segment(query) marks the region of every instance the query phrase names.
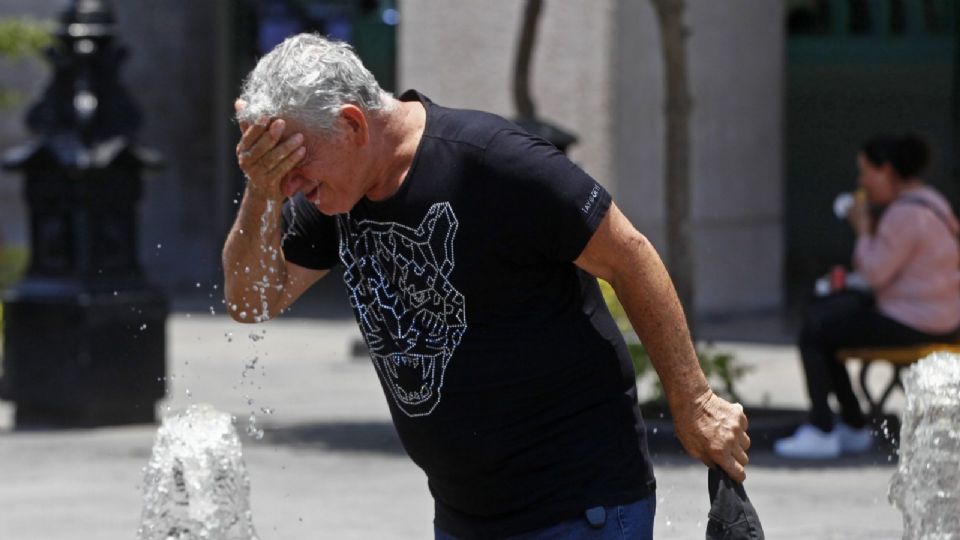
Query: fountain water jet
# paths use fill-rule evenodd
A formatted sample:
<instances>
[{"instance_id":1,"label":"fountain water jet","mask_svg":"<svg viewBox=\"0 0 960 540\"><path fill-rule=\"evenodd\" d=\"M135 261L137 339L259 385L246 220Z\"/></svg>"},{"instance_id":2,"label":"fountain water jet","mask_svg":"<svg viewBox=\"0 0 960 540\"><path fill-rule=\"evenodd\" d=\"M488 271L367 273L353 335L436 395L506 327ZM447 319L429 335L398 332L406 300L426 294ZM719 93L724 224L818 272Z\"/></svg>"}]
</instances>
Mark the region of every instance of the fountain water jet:
<instances>
[{"instance_id":1,"label":"fountain water jet","mask_svg":"<svg viewBox=\"0 0 960 540\"><path fill-rule=\"evenodd\" d=\"M219 412L207 404L194 404L184 411L165 418L157 433L150 461L145 469L143 487L144 503L138 540L258 540L252 521L252 515L249 505L249 480L243 459L240 441L230 415Z\"/></svg>"},{"instance_id":2,"label":"fountain water jet","mask_svg":"<svg viewBox=\"0 0 960 540\"><path fill-rule=\"evenodd\" d=\"M902 512L904 524L903 540L960 540L960 429L960 354L936 353L921 360L907 371L903 379L906 401L900 437L900 457L898 469L891 480L888 501Z\"/></svg>"}]
</instances>

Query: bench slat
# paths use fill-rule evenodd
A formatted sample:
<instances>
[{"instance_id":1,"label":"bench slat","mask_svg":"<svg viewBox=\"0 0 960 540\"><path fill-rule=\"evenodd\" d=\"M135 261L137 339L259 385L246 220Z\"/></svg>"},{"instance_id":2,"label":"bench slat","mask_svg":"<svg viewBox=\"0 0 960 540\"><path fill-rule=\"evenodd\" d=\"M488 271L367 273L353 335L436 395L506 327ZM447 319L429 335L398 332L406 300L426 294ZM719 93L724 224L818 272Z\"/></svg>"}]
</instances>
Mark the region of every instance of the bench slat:
<instances>
[{"instance_id":1,"label":"bench slat","mask_svg":"<svg viewBox=\"0 0 960 540\"><path fill-rule=\"evenodd\" d=\"M926 344L918 346L906 347L871 348L851 348L839 350L836 355L839 361L845 361L851 359L857 359L866 361L883 360L899 365L909 365L930 354L937 352L945 352L960 353L960 344L943 343L945 344Z\"/></svg>"},{"instance_id":2,"label":"bench slat","mask_svg":"<svg viewBox=\"0 0 960 540\"><path fill-rule=\"evenodd\" d=\"M885 403L894 389L898 387L902 389L901 371L910 365L927 356L936 352L948 352L960 354L960 343L928 343L920 345L905 347L877 347L840 349L836 354L836 358L840 363L855 359L862 361L859 376L859 383L861 391L869 404L871 417L880 418ZM894 368L892 376L879 398L874 398L867 386L867 372L871 365L878 361L890 363Z\"/></svg>"}]
</instances>

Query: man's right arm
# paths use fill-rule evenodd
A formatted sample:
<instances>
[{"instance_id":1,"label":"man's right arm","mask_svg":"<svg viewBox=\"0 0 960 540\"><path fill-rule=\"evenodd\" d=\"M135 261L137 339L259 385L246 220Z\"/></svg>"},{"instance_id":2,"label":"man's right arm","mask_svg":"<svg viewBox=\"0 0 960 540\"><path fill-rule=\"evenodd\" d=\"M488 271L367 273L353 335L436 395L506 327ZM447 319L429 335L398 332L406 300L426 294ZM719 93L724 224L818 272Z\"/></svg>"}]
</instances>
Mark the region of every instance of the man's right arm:
<instances>
[{"instance_id":1,"label":"man's right arm","mask_svg":"<svg viewBox=\"0 0 960 540\"><path fill-rule=\"evenodd\" d=\"M265 198L247 188L244 195L237 217L224 245L222 259L225 277L225 295L231 317L238 322L260 322L274 317L288 307L312 285L326 274L328 270L313 270L285 261L281 247L281 221L282 201Z\"/></svg>"},{"instance_id":2,"label":"man's right arm","mask_svg":"<svg viewBox=\"0 0 960 540\"><path fill-rule=\"evenodd\" d=\"M285 122L279 119L262 119L253 124L240 123L242 135L237 147L238 163L248 180L236 219L226 240L222 255L225 283L225 297L231 317L240 322L261 322L276 316L295 301L303 292L324 275L326 271L308 269L286 261L282 252L280 227L283 202L282 180L304 157L303 135L297 133L282 141ZM239 111L244 105L239 99L236 106Z\"/></svg>"}]
</instances>

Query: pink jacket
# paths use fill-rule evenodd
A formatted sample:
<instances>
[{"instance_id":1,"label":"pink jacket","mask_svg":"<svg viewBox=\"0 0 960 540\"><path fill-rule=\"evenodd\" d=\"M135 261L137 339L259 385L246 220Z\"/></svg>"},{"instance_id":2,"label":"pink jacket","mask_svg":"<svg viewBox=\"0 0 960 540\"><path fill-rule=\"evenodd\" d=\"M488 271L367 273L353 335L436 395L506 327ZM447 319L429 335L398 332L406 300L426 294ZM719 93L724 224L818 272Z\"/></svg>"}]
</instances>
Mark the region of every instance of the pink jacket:
<instances>
[{"instance_id":1,"label":"pink jacket","mask_svg":"<svg viewBox=\"0 0 960 540\"><path fill-rule=\"evenodd\" d=\"M854 252L854 268L867 280L874 292L881 313L917 330L933 334L948 333L960 326L960 248L957 237L960 232L960 225L947 200L932 187L920 186L903 192L887 209L879 221L874 236L862 236L857 240ZM908 198L921 199L938 211L940 216L929 206L903 200Z\"/></svg>"}]
</instances>

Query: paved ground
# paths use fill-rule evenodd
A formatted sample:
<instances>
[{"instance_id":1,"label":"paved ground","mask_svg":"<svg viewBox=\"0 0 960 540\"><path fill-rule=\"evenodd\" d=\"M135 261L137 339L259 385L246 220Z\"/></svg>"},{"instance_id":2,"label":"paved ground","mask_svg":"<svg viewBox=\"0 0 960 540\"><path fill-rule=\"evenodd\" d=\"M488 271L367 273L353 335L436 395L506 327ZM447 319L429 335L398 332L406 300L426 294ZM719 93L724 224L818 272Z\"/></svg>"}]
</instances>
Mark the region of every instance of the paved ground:
<instances>
[{"instance_id":1,"label":"paved ground","mask_svg":"<svg viewBox=\"0 0 960 540\"><path fill-rule=\"evenodd\" d=\"M199 308L172 316L168 325L169 398L159 406L165 412L203 401L236 415L242 432L252 412L267 435L259 441L243 435L245 458L251 476L253 517L262 540L343 539L431 539L431 504L422 473L404 456L388 418L386 403L369 362L350 355L358 333L351 321L288 318L257 327L242 326ZM155 426L85 430L37 432L10 431L11 408L0 401L0 539L23 540L129 539L135 537L141 510L140 480L151 450ZM896 458L881 450L867 456L828 463L783 462L761 448L752 453L747 490L758 509L769 539L895 539L901 536L900 514L886 502L887 486ZM707 508L706 469L688 458L671 451L656 452L658 486L657 539L703 539ZM741 384L745 404L802 409L805 400L795 351L790 346L719 342L716 347L736 352L738 358L756 368ZM714 336L737 335L736 326L713 325Z\"/></svg>"}]
</instances>

